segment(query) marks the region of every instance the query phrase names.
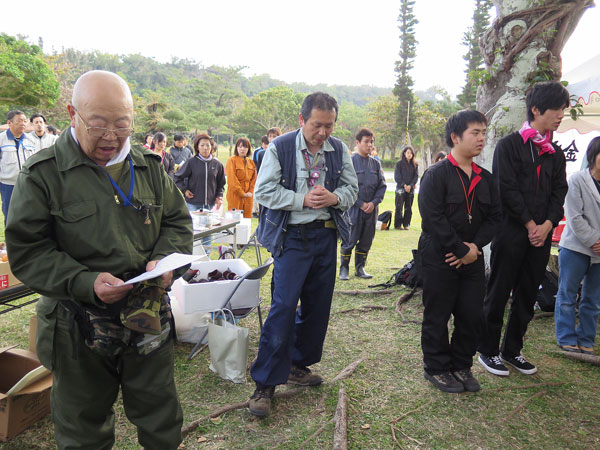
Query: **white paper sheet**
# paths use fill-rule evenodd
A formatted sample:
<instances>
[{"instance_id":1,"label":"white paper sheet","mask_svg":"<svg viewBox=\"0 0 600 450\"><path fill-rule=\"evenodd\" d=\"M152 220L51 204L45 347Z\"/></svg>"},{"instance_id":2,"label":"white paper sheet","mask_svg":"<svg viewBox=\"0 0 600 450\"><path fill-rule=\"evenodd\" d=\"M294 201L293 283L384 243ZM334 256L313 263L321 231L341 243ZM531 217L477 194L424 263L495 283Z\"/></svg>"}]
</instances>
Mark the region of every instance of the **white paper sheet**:
<instances>
[{"instance_id":1,"label":"white paper sheet","mask_svg":"<svg viewBox=\"0 0 600 450\"><path fill-rule=\"evenodd\" d=\"M159 261L156 266L152 271L146 272L136 277L126 281L124 284L134 284L138 282L155 278L173 270L177 269L200 259L202 255L191 255L178 253L174 253Z\"/></svg>"}]
</instances>

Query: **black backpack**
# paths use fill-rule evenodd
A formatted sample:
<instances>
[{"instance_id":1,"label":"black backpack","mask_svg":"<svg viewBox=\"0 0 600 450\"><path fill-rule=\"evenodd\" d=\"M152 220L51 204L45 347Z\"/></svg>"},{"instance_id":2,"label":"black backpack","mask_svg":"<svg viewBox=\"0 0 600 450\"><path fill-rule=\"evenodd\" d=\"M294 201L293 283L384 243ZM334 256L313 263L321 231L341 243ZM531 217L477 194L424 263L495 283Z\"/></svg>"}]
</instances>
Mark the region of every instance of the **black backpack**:
<instances>
[{"instance_id":1,"label":"black backpack","mask_svg":"<svg viewBox=\"0 0 600 450\"><path fill-rule=\"evenodd\" d=\"M417 287L421 287L422 283L419 272L418 254L417 250L412 249L413 259L398 271L392 275L388 282L370 286L368 287L373 288L378 287L385 288L389 288L395 285L404 285L411 288L416 289Z\"/></svg>"},{"instance_id":2,"label":"black backpack","mask_svg":"<svg viewBox=\"0 0 600 450\"><path fill-rule=\"evenodd\" d=\"M537 303L541 310L545 312L554 312L557 292L558 288L558 279L555 273L547 267L537 294Z\"/></svg>"},{"instance_id":3,"label":"black backpack","mask_svg":"<svg viewBox=\"0 0 600 450\"><path fill-rule=\"evenodd\" d=\"M387 210L378 215L378 221L382 222L382 225L381 230L386 230L390 229L392 220L392 211L388 210Z\"/></svg>"}]
</instances>

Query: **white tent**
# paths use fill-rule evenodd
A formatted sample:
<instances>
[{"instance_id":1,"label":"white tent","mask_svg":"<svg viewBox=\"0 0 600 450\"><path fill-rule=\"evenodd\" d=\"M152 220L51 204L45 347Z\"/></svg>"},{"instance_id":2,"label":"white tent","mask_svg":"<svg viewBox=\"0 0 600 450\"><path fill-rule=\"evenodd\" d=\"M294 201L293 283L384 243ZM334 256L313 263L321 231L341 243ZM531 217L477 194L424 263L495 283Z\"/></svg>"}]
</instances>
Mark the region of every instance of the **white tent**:
<instances>
[{"instance_id":1,"label":"white tent","mask_svg":"<svg viewBox=\"0 0 600 450\"><path fill-rule=\"evenodd\" d=\"M553 138L563 149L567 158L567 174L569 175L581 168L589 142L595 137L600 136L600 55L597 55L562 77L570 83L567 87L570 94L579 100L583 107L583 116L578 117L575 121L566 115L558 130L554 134Z\"/></svg>"}]
</instances>

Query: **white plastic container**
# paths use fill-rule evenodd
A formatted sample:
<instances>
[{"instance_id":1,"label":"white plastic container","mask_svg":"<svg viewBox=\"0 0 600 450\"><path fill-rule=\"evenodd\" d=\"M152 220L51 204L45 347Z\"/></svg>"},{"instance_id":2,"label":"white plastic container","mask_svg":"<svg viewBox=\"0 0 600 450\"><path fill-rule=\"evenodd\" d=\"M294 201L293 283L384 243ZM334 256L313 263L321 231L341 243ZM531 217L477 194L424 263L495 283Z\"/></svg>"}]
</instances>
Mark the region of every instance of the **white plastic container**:
<instances>
[{"instance_id":1,"label":"white plastic container","mask_svg":"<svg viewBox=\"0 0 600 450\"><path fill-rule=\"evenodd\" d=\"M172 289L174 295L178 300L183 314L191 314L201 312L210 312L220 309L233 290L238 280L229 280L190 284L180 278L174 282ZM192 263L191 268L198 271L200 277L207 278L209 273L216 269L222 272L229 269L240 276L252 269L243 259L230 259L227 260L203 261ZM236 292L231 302L231 309L255 307L259 301L260 280L248 280L243 282Z\"/></svg>"}]
</instances>

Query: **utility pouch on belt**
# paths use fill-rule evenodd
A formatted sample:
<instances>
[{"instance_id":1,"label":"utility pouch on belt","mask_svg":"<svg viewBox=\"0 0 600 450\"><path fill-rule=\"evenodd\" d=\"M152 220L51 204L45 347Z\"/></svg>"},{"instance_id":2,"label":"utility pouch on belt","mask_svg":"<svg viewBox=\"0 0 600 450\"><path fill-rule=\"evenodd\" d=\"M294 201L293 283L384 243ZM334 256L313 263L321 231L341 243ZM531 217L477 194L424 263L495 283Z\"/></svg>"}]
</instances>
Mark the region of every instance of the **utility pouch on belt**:
<instances>
[{"instance_id":1,"label":"utility pouch on belt","mask_svg":"<svg viewBox=\"0 0 600 450\"><path fill-rule=\"evenodd\" d=\"M126 299L126 304L121 311L120 316L123 326L136 332L159 335L162 331L160 316L161 307L166 291L162 286L162 279L159 277L153 279L147 280L137 283L128 295Z\"/></svg>"},{"instance_id":2,"label":"utility pouch on belt","mask_svg":"<svg viewBox=\"0 0 600 450\"><path fill-rule=\"evenodd\" d=\"M122 322L121 314L114 308L105 309L79 303L71 300L61 300L61 304L72 313L73 321L77 323L81 335L84 339L85 345L97 354L104 356L117 356L123 354L126 349L131 346L139 354L145 356L160 348L169 340L171 333L171 328L170 324L172 316L168 300L165 298L160 302L158 315L159 329L158 333L147 333L137 332L125 327Z\"/></svg>"}]
</instances>

